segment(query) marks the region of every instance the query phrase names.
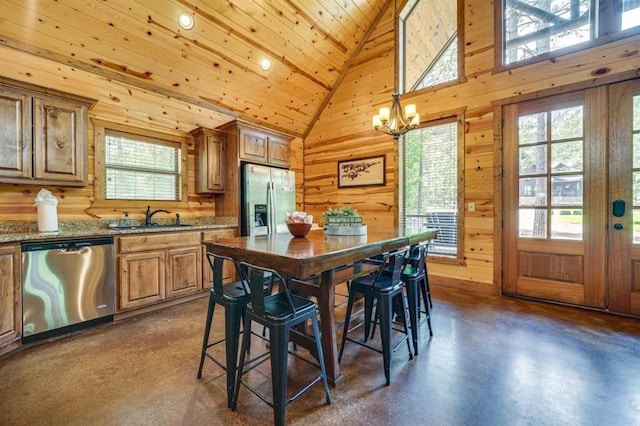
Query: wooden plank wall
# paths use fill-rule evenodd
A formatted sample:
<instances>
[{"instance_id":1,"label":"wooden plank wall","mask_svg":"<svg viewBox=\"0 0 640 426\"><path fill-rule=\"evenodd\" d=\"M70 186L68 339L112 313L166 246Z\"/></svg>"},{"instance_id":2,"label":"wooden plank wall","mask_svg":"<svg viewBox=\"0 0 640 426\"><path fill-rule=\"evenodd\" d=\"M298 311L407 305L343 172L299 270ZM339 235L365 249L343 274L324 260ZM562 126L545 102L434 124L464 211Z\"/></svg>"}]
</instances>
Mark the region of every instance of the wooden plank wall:
<instances>
[{"instance_id":1,"label":"wooden plank wall","mask_svg":"<svg viewBox=\"0 0 640 426\"><path fill-rule=\"evenodd\" d=\"M500 163L500 142L494 127L501 127L494 120L494 102L559 93L569 87L595 85L617 74L629 75L640 68L640 37L629 38L536 64L501 72L494 72L494 2L466 1L465 6L465 82L435 91L425 89L404 98L403 103L416 103L423 122L465 108L464 203L475 202L475 212L465 212L464 249L464 265L431 262L429 269L432 282L489 293L499 293L500 249L498 222L501 216L499 199L494 194L500 191ZM304 142L305 209L318 218L327 207L348 204L357 208L367 224L393 226L397 209L397 150L391 138L371 131L371 116L384 104L389 105L393 88L393 32L392 11L388 10L357 58ZM387 154L386 186L354 189L337 189L337 160ZM598 70L607 69L602 75Z\"/></svg>"}]
</instances>

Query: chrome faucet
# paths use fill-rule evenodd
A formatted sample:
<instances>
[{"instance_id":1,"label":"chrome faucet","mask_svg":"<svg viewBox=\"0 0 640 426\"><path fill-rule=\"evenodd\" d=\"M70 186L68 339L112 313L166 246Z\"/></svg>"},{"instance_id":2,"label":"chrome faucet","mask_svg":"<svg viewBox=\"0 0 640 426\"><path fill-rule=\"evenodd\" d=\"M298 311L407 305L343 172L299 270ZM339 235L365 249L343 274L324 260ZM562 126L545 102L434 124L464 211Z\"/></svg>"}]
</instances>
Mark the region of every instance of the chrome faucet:
<instances>
[{"instance_id":1,"label":"chrome faucet","mask_svg":"<svg viewBox=\"0 0 640 426\"><path fill-rule=\"evenodd\" d=\"M163 212L168 214L172 213L170 211L161 209L153 211L153 213L150 209L150 206L148 206L146 211L145 222L145 226L149 226L152 225L151 218L157 213Z\"/></svg>"}]
</instances>

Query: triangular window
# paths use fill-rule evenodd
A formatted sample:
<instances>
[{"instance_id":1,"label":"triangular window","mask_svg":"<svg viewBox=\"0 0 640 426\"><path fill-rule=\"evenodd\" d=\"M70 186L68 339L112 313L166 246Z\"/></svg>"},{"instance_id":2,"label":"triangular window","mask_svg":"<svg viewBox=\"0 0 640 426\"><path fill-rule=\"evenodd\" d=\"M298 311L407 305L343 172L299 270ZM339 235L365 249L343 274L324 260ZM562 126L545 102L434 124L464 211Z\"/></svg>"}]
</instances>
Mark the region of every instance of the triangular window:
<instances>
[{"instance_id":1,"label":"triangular window","mask_svg":"<svg viewBox=\"0 0 640 426\"><path fill-rule=\"evenodd\" d=\"M414 0L408 2L400 14L402 46L402 71L404 92L411 91L457 80L461 74L460 49L461 38L459 32L461 24L458 20L462 6L458 0Z\"/></svg>"}]
</instances>

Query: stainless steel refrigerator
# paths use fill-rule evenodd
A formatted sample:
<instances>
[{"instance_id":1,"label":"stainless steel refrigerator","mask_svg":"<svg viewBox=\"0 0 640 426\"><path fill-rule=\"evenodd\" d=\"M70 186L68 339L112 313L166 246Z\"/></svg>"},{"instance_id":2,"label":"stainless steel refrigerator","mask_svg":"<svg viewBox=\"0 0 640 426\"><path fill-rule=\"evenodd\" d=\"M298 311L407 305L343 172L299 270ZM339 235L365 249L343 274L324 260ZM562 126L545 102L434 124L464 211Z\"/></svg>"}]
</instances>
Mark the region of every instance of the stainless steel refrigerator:
<instances>
[{"instance_id":1,"label":"stainless steel refrigerator","mask_svg":"<svg viewBox=\"0 0 640 426\"><path fill-rule=\"evenodd\" d=\"M242 197L241 220L241 231L243 236L263 235L288 231L285 222L285 213L296 211L295 196L295 173L288 170L253 164L245 163L242 167Z\"/></svg>"}]
</instances>

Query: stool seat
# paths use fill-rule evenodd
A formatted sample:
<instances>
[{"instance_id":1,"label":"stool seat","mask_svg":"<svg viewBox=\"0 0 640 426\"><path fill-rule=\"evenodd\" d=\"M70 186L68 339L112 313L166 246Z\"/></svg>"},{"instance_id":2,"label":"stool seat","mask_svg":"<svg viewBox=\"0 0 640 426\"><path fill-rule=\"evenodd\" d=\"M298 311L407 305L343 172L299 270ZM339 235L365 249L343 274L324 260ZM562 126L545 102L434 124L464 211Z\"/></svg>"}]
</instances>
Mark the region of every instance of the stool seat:
<instances>
[{"instance_id":1,"label":"stool seat","mask_svg":"<svg viewBox=\"0 0 640 426\"><path fill-rule=\"evenodd\" d=\"M250 299L249 294L240 280L232 282L223 285L223 293L221 298L216 293L212 288L211 291L216 299L220 299L223 301L228 302L238 301L241 299L247 299L247 303Z\"/></svg>"},{"instance_id":2,"label":"stool seat","mask_svg":"<svg viewBox=\"0 0 640 426\"><path fill-rule=\"evenodd\" d=\"M290 306L289 301L284 293L276 293L265 298L265 314L268 319L274 321L284 321L292 318L297 315L301 315L308 314L307 310L315 310L315 303L314 303L307 299L291 294L291 301L296 312L292 311Z\"/></svg>"}]
</instances>

